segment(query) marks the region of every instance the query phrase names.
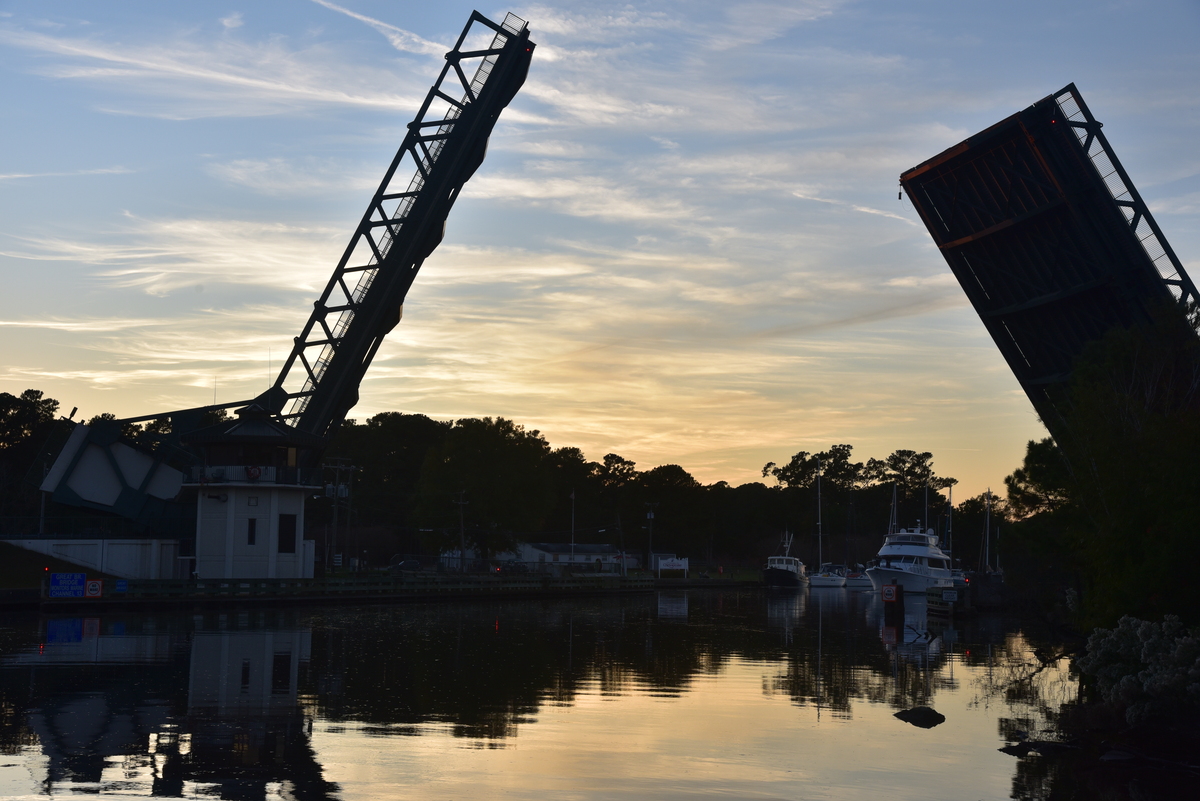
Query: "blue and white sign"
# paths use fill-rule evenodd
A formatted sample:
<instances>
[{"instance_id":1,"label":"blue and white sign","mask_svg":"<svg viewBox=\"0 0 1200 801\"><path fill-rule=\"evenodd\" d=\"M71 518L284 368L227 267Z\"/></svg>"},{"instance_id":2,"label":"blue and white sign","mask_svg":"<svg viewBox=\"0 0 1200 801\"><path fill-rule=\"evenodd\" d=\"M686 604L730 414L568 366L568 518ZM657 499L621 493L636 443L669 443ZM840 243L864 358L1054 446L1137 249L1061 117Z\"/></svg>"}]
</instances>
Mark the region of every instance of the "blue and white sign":
<instances>
[{"instance_id":1,"label":"blue and white sign","mask_svg":"<svg viewBox=\"0 0 1200 801\"><path fill-rule=\"evenodd\" d=\"M53 619L46 622L46 642L50 644L56 644L77 643L82 641L83 631L83 621L79 618L70 618L66 619Z\"/></svg>"},{"instance_id":2,"label":"blue and white sign","mask_svg":"<svg viewBox=\"0 0 1200 801\"><path fill-rule=\"evenodd\" d=\"M115 581L115 592L120 593L124 593L128 591L128 584L127 580L123 579L119 579Z\"/></svg>"},{"instance_id":3,"label":"blue and white sign","mask_svg":"<svg viewBox=\"0 0 1200 801\"><path fill-rule=\"evenodd\" d=\"M51 573L48 597L53 598L83 598L86 581L86 573Z\"/></svg>"}]
</instances>

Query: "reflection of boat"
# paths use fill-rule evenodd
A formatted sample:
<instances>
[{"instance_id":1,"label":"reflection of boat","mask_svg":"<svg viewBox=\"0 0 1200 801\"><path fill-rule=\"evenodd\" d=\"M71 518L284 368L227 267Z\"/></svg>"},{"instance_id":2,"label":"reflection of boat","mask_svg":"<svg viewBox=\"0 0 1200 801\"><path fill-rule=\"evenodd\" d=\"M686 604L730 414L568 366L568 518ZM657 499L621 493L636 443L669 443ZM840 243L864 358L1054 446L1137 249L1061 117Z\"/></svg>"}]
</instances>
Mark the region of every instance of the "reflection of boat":
<instances>
[{"instance_id":1,"label":"reflection of boat","mask_svg":"<svg viewBox=\"0 0 1200 801\"><path fill-rule=\"evenodd\" d=\"M805 566L798 558L790 556L790 549L793 538L791 534L785 531L781 544L783 555L769 556L763 571L764 584L768 587L796 587L806 581Z\"/></svg>"},{"instance_id":2,"label":"reflection of boat","mask_svg":"<svg viewBox=\"0 0 1200 801\"><path fill-rule=\"evenodd\" d=\"M795 630L801 627L806 607L807 593L787 592L785 593L765 593L768 629L781 632L783 642L786 646L792 644Z\"/></svg>"},{"instance_id":3,"label":"reflection of boat","mask_svg":"<svg viewBox=\"0 0 1200 801\"><path fill-rule=\"evenodd\" d=\"M928 664L939 659L944 653L947 647L957 641L957 632L943 623L937 623L930 620L926 597L906 595L904 601L902 621L883 619L880 630L881 640L887 649L906 661Z\"/></svg>"},{"instance_id":4,"label":"reflection of boat","mask_svg":"<svg viewBox=\"0 0 1200 801\"><path fill-rule=\"evenodd\" d=\"M884 584L897 584L902 586L905 592L923 592L930 586L941 583L949 583L951 576L949 557L939 548L938 538L932 529L901 529L887 535L874 565L866 570L876 590L880 589Z\"/></svg>"},{"instance_id":5,"label":"reflection of boat","mask_svg":"<svg viewBox=\"0 0 1200 801\"><path fill-rule=\"evenodd\" d=\"M871 589L873 584L863 565L857 563L853 568L847 571L845 575L845 587L849 589Z\"/></svg>"},{"instance_id":6,"label":"reflection of boat","mask_svg":"<svg viewBox=\"0 0 1200 801\"><path fill-rule=\"evenodd\" d=\"M828 563L824 563L816 574L809 577L810 587L815 588L825 587L830 588L841 588L846 586L845 570L845 566Z\"/></svg>"}]
</instances>

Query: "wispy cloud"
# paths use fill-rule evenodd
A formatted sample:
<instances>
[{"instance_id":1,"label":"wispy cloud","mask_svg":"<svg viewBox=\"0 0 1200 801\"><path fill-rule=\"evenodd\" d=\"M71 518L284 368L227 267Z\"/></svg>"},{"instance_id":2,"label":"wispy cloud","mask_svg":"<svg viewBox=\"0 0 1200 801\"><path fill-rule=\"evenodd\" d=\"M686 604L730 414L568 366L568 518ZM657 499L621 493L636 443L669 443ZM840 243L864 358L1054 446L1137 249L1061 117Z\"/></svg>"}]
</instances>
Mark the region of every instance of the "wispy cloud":
<instances>
[{"instance_id":1,"label":"wispy cloud","mask_svg":"<svg viewBox=\"0 0 1200 801\"><path fill-rule=\"evenodd\" d=\"M118 46L100 40L56 36L11 28L0 28L0 42L62 58L39 69L53 77L102 83L163 98L164 104L151 113L155 116L179 117L247 115L254 116L292 111L316 104L387 109L411 108L418 104L424 93L399 94L389 88L410 83L405 78L377 68L359 65L351 69L317 44L302 50L290 48L279 38L252 43L226 37L209 43L183 38L165 45L160 43Z\"/></svg>"},{"instance_id":2,"label":"wispy cloud","mask_svg":"<svg viewBox=\"0 0 1200 801\"><path fill-rule=\"evenodd\" d=\"M125 167L115 166L116 167L101 168L61 172L19 173L0 174L0 181L49 177L69 177L91 175L126 174L133 171Z\"/></svg>"},{"instance_id":3,"label":"wispy cloud","mask_svg":"<svg viewBox=\"0 0 1200 801\"><path fill-rule=\"evenodd\" d=\"M327 195L331 192L353 191L367 197L377 188L379 181L378 166L371 170L362 166L307 159L299 162L277 157L264 159L238 159L227 162L219 162L208 165L207 172L220 180L245 187L263 195L292 197L299 196Z\"/></svg>"},{"instance_id":4,"label":"wispy cloud","mask_svg":"<svg viewBox=\"0 0 1200 801\"><path fill-rule=\"evenodd\" d=\"M394 48L401 51L440 57L450 50L449 46L425 39L409 31L368 16L361 14L327 0L312 0L317 4L363 22L383 34Z\"/></svg>"},{"instance_id":5,"label":"wispy cloud","mask_svg":"<svg viewBox=\"0 0 1200 801\"><path fill-rule=\"evenodd\" d=\"M14 328L48 329L72 332L86 332L91 333L114 332L165 324L167 320L135 319L114 319L93 318L76 320L60 319L0 320L0 326Z\"/></svg>"},{"instance_id":6,"label":"wispy cloud","mask_svg":"<svg viewBox=\"0 0 1200 801\"><path fill-rule=\"evenodd\" d=\"M356 417L397 409L441 417L505 414L597 456L615 450L643 465L680 462L706 480L750 480L767 460L845 440L876 456L898 446L981 454L977 473L1009 469L1038 426L1011 375L907 203L896 199L897 174L1045 93L1045 68L1024 76L993 68L1012 59L1006 47L949 42L961 33L911 8L876 2L697 2L607 6L568 1L520 8L539 44L527 83L499 120L485 164L467 185L451 217L446 242L429 258L406 300L404 320L388 337L366 379ZM112 158L137 171L144 199L123 190L58 227L50 214L8 219L0 257L40 261L49 269L24 271L34 283L63 273L114 311L110 319L45 303L4 307L0 328L11 361L0 376L132 413L211 401L213 378L223 399L255 395L292 341L346 243L351 225L379 178L361 145L378 146L379 111L407 119L428 88L457 12L394 16L355 0L292 4L287 20L214 8L155 32L130 24L53 28L3 20L3 41L30 54L16 76L31 94L71 108L174 119L225 117L212 125L166 124L180 160L202 152L193 167L156 183L158 162ZM1178 183L1156 208L1162 215L1195 213L1194 185ZM46 160L23 162L0 190L38 190L19 178ZM26 342L54 341L53 367ZM1047 64L1076 68L1060 46ZM179 206L179 184L194 181L195 191ZM1012 456L991 446L1005 437L1015 443ZM63 87L89 87L85 103ZM1177 164L1163 164L1160 175L1178 178ZM129 130L161 123L122 119ZM235 119L289 114L288 120ZM114 222L113 207L133 210Z\"/></svg>"},{"instance_id":7,"label":"wispy cloud","mask_svg":"<svg viewBox=\"0 0 1200 801\"><path fill-rule=\"evenodd\" d=\"M857 212L882 216L899 221L912 226L918 226L917 222L906 217L887 211L859 205L846 201L820 197L804 193L803 191L796 191L792 194L798 198L851 209Z\"/></svg>"},{"instance_id":8,"label":"wispy cloud","mask_svg":"<svg viewBox=\"0 0 1200 801\"><path fill-rule=\"evenodd\" d=\"M200 219L146 219L128 216L129 225L117 238L117 242L60 237L20 237L21 249L0 252L10 258L37 261L67 261L96 267L95 275L115 287L136 288L156 296L209 284L259 286L313 293L323 287L347 240L346 232L320 226Z\"/></svg>"}]
</instances>

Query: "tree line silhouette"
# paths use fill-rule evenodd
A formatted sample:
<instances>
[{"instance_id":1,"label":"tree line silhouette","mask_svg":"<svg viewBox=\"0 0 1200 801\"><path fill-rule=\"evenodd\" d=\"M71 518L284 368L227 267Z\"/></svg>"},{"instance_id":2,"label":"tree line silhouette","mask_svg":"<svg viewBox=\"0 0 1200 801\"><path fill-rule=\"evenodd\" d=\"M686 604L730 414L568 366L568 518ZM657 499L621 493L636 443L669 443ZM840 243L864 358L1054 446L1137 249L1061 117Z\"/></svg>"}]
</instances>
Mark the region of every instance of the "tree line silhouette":
<instances>
[{"instance_id":1,"label":"tree line silhouette","mask_svg":"<svg viewBox=\"0 0 1200 801\"><path fill-rule=\"evenodd\" d=\"M470 548L489 555L505 551L521 541L566 542L611 544L643 556L653 543L654 552L679 554L702 562L756 565L777 547L785 530L796 537L792 552L811 564L818 554L816 473L820 464L824 556L831 561L865 562L874 555L888 524L894 492L900 525L915 526L920 521L944 534L951 520L946 490L957 481L935 473L932 453L900 449L883 458L855 461L851 444L837 444L819 453L797 452L787 462L765 464L761 480L736 486L724 481L704 485L679 465L668 464L640 470L635 462L612 452L593 462L577 447L552 447L541 433L499 416L440 422L423 415L382 412L360 423L349 419L332 440L326 458L355 467L348 492L340 500L341 523L355 532L356 549L368 551L368 561L386 560L393 553L432 553L459 545L460 525ZM0 480L6 488L0 509L5 516L35 516L39 502L36 486L50 456L45 444L70 426L57 417L59 402L32 388L17 396L0 392ZM970 564L977 556L984 498L962 500L954 509L954 530L964 532L955 551ZM331 523L333 499L320 496L308 504L310 535ZM123 433L131 440L147 443L168 429L162 421L127 426ZM80 509L52 508L51 515L85 515ZM114 418L106 413L90 420Z\"/></svg>"}]
</instances>

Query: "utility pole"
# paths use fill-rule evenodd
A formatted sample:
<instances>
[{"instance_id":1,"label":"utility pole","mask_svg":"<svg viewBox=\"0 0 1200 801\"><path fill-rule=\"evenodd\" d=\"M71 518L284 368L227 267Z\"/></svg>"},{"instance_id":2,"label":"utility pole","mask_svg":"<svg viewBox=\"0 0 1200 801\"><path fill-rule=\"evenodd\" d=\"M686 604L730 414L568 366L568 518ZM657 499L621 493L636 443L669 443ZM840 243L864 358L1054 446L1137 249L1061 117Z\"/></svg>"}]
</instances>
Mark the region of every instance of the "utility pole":
<instances>
[{"instance_id":1,"label":"utility pole","mask_svg":"<svg viewBox=\"0 0 1200 801\"><path fill-rule=\"evenodd\" d=\"M617 527L619 535L621 566L621 574L624 578L627 574L626 562L623 533L623 528L621 522L621 517L618 509L617 516Z\"/></svg>"},{"instance_id":2,"label":"utility pole","mask_svg":"<svg viewBox=\"0 0 1200 801\"><path fill-rule=\"evenodd\" d=\"M333 501L332 530L332 541L330 547L334 559L337 557L337 546L339 519L339 509L344 487L342 477L343 470L352 474L359 468L348 464L345 459L336 459L328 461L324 466L334 471L334 483L331 488L327 488L327 495L331 496Z\"/></svg>"},{"instance_id":3,"label":"utility pole","mask_svg":"<svg viewBox=\"0 0 1200 801\"><path fill-rule=\"evenodd\" d=\"M465 488L458 493L459 499L453 502L458 506L460 519L460 572L466 573L465 540L464 507L469 503L465 499Z\"/></svg>"},{"instance_id":4,"label":"utility pole","mask_svg":"<svg viewBox=\"0 0 1200 801\"><path fill-rule=\"evenodd\" d=\"M571 509L571 561L574 562L575 558L575 491L573 488L570 497L572 502Z\"/></svg>"},{"instance_id":5,"label":"utility pole","mask_svg":"<svg viewBox=\"0 0 1200 801\"><path fill-rule=\"evenodd\" d=\"M653 533L655 514L655 509L659 506L659 502L648 502L645 504L649 509L647 516L649 523L648 529L649 531L648 554L647 567L653 571L654 552L653 551Z\"/></svg>"},{"instance_id":6,"label":"utility pole","mask_svg":"<svg viewBox=\"0 0 1200 801\"><path fill-rule=\"evenodd\" d=\"M39 530L39 536L45 536L45 514L46 496L48 493L44 491L40 491ZM43 463L43 483L49 470L49 466Z\"/></svg>"},{"instance_id":7,"label":"utility pole","mask_svg":"<svg viewBox=\"0 0 1200 801\"><path fill-rule=\"evenodd\" d=\"M331 551L331 559L337 561L338 506L339 508L339 500L337 496L338 488L338 476L335 470L335 481L332 493L333 504L332 527L332 534L330 547ZM334 565L334 567L340 567L340 565Z\"/></svg>"}]
</instances>

